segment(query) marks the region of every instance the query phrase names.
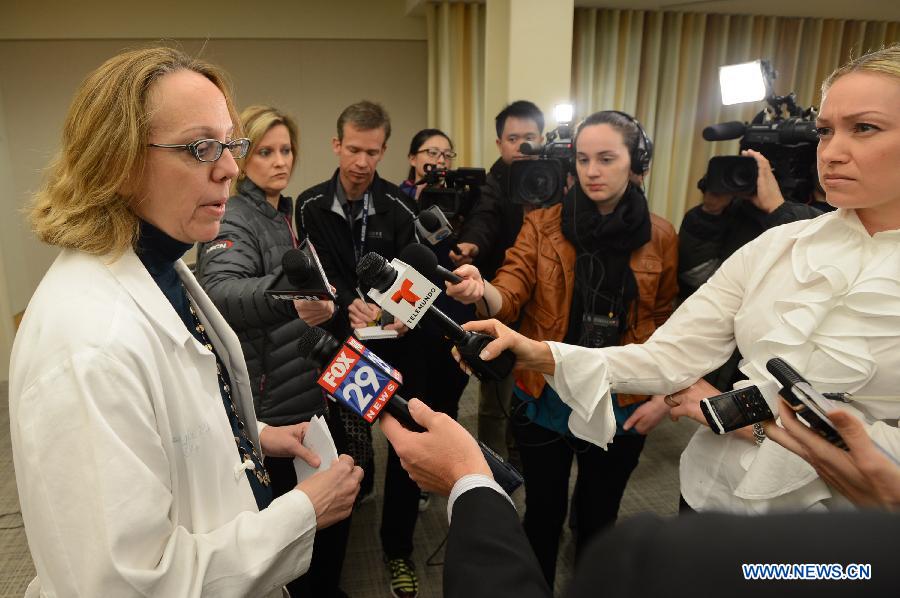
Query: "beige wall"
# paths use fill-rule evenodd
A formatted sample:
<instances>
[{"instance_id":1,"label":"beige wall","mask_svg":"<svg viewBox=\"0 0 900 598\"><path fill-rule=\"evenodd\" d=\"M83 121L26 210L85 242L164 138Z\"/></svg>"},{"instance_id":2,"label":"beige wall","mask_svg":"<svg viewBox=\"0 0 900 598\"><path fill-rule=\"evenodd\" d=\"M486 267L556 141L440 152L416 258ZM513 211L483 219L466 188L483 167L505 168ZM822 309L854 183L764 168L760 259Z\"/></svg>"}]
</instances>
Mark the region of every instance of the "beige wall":
<instances>
[{"instance_id":1,"label":"beige wall","mask_svg":"<svg viewBox=\"0 0 900 598\"><path fill-rule=\"evenodd\" d=\"M267 0L255 3L244 0L217 0L213 3L178 0L157 0L150 2L99 0L41 0L37 2L22 0L0 0L0 39L114 39L203 38L360 39L425 40L424 19L420 16L407 16L407 0Z\"/></svg>"},{"instance_id":2,"label":"beige wall","mask_svg":"<svg viewBox=\"0 0 900 598\"><path fill-rule=\"evenodd\" d=\"M17 219L5 213L5 199L13 196L13 179L8 152L8 138L4 113L2 92L0 92L0 381L8 379L8 356L10 352L13 338L13 314L6 282L8 278L6 265L10 255L9 250L19 246L21 242L16 225Z\"/></svg>"},{"instance_id":3,"label":"beige wall","mask_svg":"<svg viewBox=\"0 0 900 598\"><path fill-rule=\"evenodd\" d=\"M405 151L414 132L426 126L427 63L424 18L405 16L405 0L321 2L267 2L265 13L258 9L242 14L248 3L218 2L214 11L183 6L186 2L156 2L153 15L130 14L122 19L123 3L93 0L76 4L55 0L42 2L37 10L32 3L0 1L0 246L0 381L7 378L11 316L23 310L57 251L38 242L29 231L21 210L42 179L42 171L58 147L64 114L78 84L88 72L122 49L146 45L163 38L224 67L232 76L238 108L255 103L272 104L296 116L301 130L300 162L287 193L294 196L310 185L330 177L337 164L329 146L339 111L348 104L364 98L382 102L392 116L393 134L379 172L397 183L406 175Z\"/></svg>"},{"instance_id":4,"label":"beige wall","mask_svg":"<svg viewBox=\"0 0 900 598\"><path fill-rule=\"evenodd\" d=\"M485 91L483 153L487 164L491 164L497 155L494 117L506 104L518 100L533 101L545 114L545 133L556 126L552 116L552 108L559 103L571 103L570 89L574 4L572 0L487 0L485 56Z\"/></svg>"}]
</instances>

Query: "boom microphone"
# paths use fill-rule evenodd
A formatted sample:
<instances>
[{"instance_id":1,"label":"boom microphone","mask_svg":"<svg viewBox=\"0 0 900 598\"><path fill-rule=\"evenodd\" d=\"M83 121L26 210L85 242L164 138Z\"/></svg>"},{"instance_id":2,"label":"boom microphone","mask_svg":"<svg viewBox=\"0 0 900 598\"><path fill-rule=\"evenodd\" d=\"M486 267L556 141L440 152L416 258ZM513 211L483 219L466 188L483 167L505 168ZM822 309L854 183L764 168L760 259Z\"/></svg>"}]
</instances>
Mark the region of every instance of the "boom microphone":
<instances>
[{"instance_id":1,"label":"boom microphone","mask_svg":"<svg viewBox=\"0 0 900 598\"><path fill-rule=\"evenodd\" d=\"M747 125L739 121L728 121L730 122L720 123L708 126L702 130L702 138L707 141L718 141L736 139L743 136L747 129Z\"/></svg>"},{"instance_id":2,"label":"boom microphone","mask_svg":"<svg viewBox=\"0 0 900 598\"><path fill-rule=\"evenodd\" d=\"M451 271L443 267L438 264L437 256L426 246L418 243L414 243L407 246L400 252L399 259L408 264L416 270L431 279L433 275L451 283L456 284L463 281L463 279Z\"/></svg>"},{"instance_id":3,"label":"boom microphone","mask_svg":"<svg viewBox=\"0 0 900 598\"><path fill-rule=\"evenodd\" d=\"M538 144L534 145L529 142L524 142L519 145L518 150L520 154L525 155L531 155L535 156L540 154L542 150L542 146Z\"/></svg>"},{"instance_id":4,"label":"boom microphone","mask_svg":"<svg viewBox=\"0 0 900 598\"><path fill-rule=\"evenodd\" d=\"M493 360L484 361L479 356L484 347L495 339L488 335L466 331L448 316L435 307L433 303L440 290L413 268L399 260L395 261L401 272L379 254L371 252L363 256L357 266L357 275L360 283L371 288L369 294L381 308L394 316L396 320L413 329L422 318L428 318L456 347L461 357L480 380L502 380L511 372L515 362L515 356L511 351L505 350Z\"/></svg>"},{"instance_id":5,"label":"boom microphone","mask_svg":"<svg viewBox=\"0 0 900 598\"><path fill-rule=\"evenodd\" d=\"M402 381L402 375L370 351L355 338L351 337L343 344L319 327L308 327L297 342L301 356L316 362L322 371L318 383L331 397L370 423L379 417L382 410L391 414L407 429L417 432L426 432L409 413L408 402L396 392ZM487 446L479 441L479 445L497 483L510 495L523 481L521 474Z\"/></svg>"}]
</instances>

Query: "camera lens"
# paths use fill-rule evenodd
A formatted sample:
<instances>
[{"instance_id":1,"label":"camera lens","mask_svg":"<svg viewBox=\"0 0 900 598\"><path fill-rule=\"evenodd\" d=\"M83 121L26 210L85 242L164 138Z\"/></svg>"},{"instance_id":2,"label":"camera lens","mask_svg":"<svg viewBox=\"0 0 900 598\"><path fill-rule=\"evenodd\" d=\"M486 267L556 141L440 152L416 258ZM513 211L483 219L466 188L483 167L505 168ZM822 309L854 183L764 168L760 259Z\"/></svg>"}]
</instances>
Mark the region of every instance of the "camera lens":
<instances>
[{"instance_id":1,"label":"camera lens","mask_svg":"<svg viewBox=\"0 0 900 598\"><path fill-rule=\"evenodd\" d=\"M755 186L757 175L757 171L755 163L751 164L745 163L737 163L733 169L728 173L729 183L737 190L753 189Z\"/></svg>"},{"instance_id":2,"label":"camera lens","mask_svg":"<svg viewBox=\"0 0 900 598\"><path fill-rule=\"evenodd\" d=\"M510 197L513 202L539 205L560 200L562 194L563 176L559 160L536 159L517 161L513 163L510 177Z\"/></svg>"}]
</instances>

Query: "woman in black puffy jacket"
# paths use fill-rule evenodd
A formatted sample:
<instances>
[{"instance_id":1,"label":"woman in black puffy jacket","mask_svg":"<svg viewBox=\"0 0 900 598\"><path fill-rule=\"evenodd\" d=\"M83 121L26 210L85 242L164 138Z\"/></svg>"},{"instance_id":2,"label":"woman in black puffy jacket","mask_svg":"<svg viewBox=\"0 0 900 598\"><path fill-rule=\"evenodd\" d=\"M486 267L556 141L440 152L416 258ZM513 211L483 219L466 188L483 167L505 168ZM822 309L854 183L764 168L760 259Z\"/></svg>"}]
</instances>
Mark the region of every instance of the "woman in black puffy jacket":
<instances>
[{"instance_id":1,"label":"woman in black puffy jacket","mask_svg":"<svg viewBox=\"0 0 900 598\"><path fill-rule=\"evenodd\" d=\"M265 292L281 274L282 255L299 244L291 225L293 205L291 198L282 195L293 173L298 145L297 126L292 118L276 109L265 106L250 106L241 113L242 128L252 143L245 159L238 161L241 168L217 238L198 247L197 278L240 338L251 380L257 419L268 424L283 425L307 421L317 414L325 416L339 452L344 452L344 435L339 416L330 416L330 407L317 383L317 365L300 357L297 341L307 326L326 324L333 316L334 306L330 301L278 301L266 296ZM292 596L343 596L338 586L350 525L347 519L316 534L312 562L308 573L287 585ZM276 498L289 491L298 483L291 458L269 458L265 462Z\"/></svg>"}]
</instances>

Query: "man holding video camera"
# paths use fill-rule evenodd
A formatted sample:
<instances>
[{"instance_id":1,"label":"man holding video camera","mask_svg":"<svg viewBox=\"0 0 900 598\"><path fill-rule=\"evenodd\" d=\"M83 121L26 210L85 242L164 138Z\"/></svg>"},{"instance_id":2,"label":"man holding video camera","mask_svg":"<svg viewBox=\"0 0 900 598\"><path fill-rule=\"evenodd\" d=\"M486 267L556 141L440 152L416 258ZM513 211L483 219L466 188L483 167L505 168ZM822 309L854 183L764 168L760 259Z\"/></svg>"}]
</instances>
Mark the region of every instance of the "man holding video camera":
<instances>
[{"instance_id":1,"label":"man holding video camera","mask_svg":"<svg viewBox=\"0 0 900 598\"><path fill-rule=\"evenodd\" d=\"M744 157L751 157L756 161L758 174L754 190L737 194L731 193L705 175L698 183L698 187L703 193L703 202L686 213L679 231L679 286L681 299L688 297L710 277L722 262L738 249L770 228L799 220L814 218L822 213L819 209L799 203L785 200L774 176L769 161L760 153L751 149L741 153Z\"/></svg>"},{"instance_id":2,"label":"man holding video camera","mask_svg":"<svg viewBox=\"0 0 900 598\"><path fill-rule=\"evenodd\" d=\"M544 117L542 111L531 101L518 100L505 107L495 118L497 138L496 143L501 156L491 166L479 198L467 217L460 232L458 246L462 253L451 252L450 256L456 265L474 264L485 280L491 280L502 263L507 249L515 243L524 218L526 206L511 201L509 192L510 180L510 167L513 161L525 157L519 150L524 142L536 147L543 142ZM507 446L507 417L512 391L512 376L498 383L485 382L480 385L478 407L478 438L506 455L503 448Z\"/></svg>"}]
</instances>

